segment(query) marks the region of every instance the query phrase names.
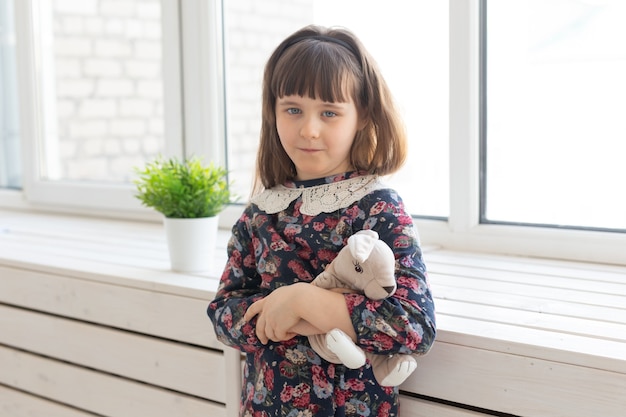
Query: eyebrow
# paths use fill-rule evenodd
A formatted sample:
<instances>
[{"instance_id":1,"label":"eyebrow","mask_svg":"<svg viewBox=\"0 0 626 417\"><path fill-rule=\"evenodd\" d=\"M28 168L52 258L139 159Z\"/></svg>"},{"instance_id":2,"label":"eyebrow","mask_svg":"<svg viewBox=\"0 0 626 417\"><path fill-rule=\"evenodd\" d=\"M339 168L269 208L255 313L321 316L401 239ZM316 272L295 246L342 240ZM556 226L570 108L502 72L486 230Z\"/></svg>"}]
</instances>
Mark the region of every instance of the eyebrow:
<instances>
[{"instance_id":1,"label":"eyebrow","mask_svg":"<svg viewBox=\"0 0 626 417\"><path fill-rule=\"evenodd\" d=\"M281 105L291 106L295 106L300 104L290 100L277 99L276 102L276 104Z\"/></svg>"},{"instance_id":2,"label":"eyebrow","mask_svg":"<svg viewBox=\"0 0 626 417\"><path fill-rule=\"evenodd\" d=\"M338 103L328 102L324 102L320 105L327 108L338 109L343 109L345 105L349 104L347 103ZM298 106L302 103L299 103L295 101L289 100L277 99L276 103L277 105L286 106Z\"/></svg>"}]
</instances>

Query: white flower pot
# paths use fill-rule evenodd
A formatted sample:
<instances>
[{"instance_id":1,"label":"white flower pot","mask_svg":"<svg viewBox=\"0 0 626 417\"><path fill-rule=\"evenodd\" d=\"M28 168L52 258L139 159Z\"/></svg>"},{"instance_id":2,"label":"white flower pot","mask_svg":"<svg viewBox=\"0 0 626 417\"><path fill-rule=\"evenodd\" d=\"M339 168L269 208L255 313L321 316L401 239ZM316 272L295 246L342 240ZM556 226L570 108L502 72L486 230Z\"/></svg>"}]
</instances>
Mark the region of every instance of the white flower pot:
<instances>
[{"instance_id":1,"label":"white flower pot","mask_svg":"<svg viewBox=\"0 0 626 417\"><path fill-rule=\"evenodd\" d=\"M165 218L164 222L170 259L172 270L179 272L203 272L209 270L213 261L218 225L218 216L213 217L189 219Z\"/></svg>"}]
</instances>

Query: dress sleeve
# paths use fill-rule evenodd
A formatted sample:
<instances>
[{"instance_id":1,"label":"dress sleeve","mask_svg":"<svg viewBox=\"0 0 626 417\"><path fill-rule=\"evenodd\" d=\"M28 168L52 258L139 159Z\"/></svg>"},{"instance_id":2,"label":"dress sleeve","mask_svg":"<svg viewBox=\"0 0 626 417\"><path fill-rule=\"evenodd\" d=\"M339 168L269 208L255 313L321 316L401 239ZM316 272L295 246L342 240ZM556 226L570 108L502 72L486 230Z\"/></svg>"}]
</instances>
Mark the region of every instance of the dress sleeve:
<instances>
[{"instance_id":1,"label":"dress sleeve","mask_svg":"<svg viewBox=\"0 0 626 417\"><path fill-rule=\"evenodd\" d=\"M402 200L393 190L377 190L359 202L364 221L362 225L352 225L367 229L373 229L392 249L396 258L395 273L397 284L397 289L393 296L376 302L358 294L345 294L346 301L357 335L357 342L364 350L379 354L425 354L434 342L436 331L434 303L418 238L410 215L406 213Z\"/></svg>"},{"instance_id":2,"label":"dress sleeve","mask_svg":"<svg viewBox=\"0 0 626 417\"><path fill-rule=\"evenodd\" d=\"M253 352L261 345L251 324L242 320L248 307L254 302L266 295L261 288L261 278L257 272L253 238L250 232L250 213L247 208L232 229L232 234L227 246L228 260L215 297L208 306L207 313L212 322L218 341L245 352Z\"/></svg>"}]
</instances>

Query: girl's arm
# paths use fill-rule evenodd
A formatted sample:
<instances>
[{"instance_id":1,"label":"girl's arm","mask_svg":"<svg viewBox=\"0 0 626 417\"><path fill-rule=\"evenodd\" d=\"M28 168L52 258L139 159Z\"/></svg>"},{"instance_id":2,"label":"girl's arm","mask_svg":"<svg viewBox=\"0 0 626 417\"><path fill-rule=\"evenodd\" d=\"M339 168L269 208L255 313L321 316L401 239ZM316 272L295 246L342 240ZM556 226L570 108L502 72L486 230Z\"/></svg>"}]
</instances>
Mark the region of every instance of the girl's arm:
<instances>
[{"instance_id":1,"label":"girl's arm","mask_svg":"<svg viewBox=\"0 0 626 417\"><path fill-rule=\"evenodd\" d=\"M227 246L228 259L216 296L208 305L207 313L212 322L218 340L227 345L246 352L254 352L260 345L259 341L254 335L254 330L249 323L242 319L249 306L262 297L269 291L261 289L261 279L256 270L254 259L254 250L251 236L245 227L249 220L249 213L247 209L233 228L232 235Z\"/></svg>"},{"instance_id":2,"label":"girl's arm","mask_svg":"<svg viewBox=\"0 0 626 417\"><path fill-rule=\"evenodd\" d=\"M275 341L288 340L296 334L306 335L326 333L334 328L339 328L356 342L356 335L343 294L332 290L323 289L308 283L298 283L280 287L263 299L256 302L250 307L243 318L248 321L257 315L256 326L256 336L265 344L270 340Z\"/></svg>"},{"instance_id":3,"label":"girl's arm","mask_svg":"<svg viewBox=\"0 0 626 417\"><path fill-rule=\"evenodd\" d=\"M365 214L363 223L353 224L354 230L371 229L377 232L380 238L391 247L395 255L397 289L393 296L377 301L371 300L360 294L344 294L352 323L357 334L357 344L366 351L379 354L412 353L426 353L433 344L436 332L434 304L420 247L411 216L406 212L402 201L395 191L388 189L381 189L367 196L359 202L359 211Z\"/></svg>"},{"instance_id":4,"label":"girl's arm","mask_svg":"<svg viewBox=\"0 0 626 417\"><path fill-rule=\"evenodd\" d=\"M353 224L353 230L372 229L392 248L396 258L396 278L398 288L393 296L379 301L371 300L360 294L342 294L316 287L307 283L296 283L277 288L264 299L253 304L244 315L245 322L256 320L256 335L262 342L286 340L297 334L309 335L301 331L302 319L321 331L317 334L325 333L334 328L340 328L367 351L384 354L403 353L426 353L434 341L436 331L434 306L416 233L413 228L412 218L405 212L401 199L390 189L374 192L359 202L358 209L352 211L366 214Z\"/></svg>"}]
</instances>

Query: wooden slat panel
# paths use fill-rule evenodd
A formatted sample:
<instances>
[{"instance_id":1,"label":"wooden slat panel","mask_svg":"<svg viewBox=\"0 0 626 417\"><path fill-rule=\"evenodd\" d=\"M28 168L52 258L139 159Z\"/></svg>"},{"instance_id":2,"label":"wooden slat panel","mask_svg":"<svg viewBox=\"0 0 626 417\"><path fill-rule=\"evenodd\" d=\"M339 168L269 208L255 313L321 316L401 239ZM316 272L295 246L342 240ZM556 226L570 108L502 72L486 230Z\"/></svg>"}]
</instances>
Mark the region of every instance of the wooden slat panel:
<instances>
[{"instance_id":1,"label":"wooden slat panel","mask_svg":"<svg viewBox=\"0 0 626 417\"><path fill-rule=\"evenodd\" d=\"M499 323L522 327L551 331L558 333L564 333L594 338L624 342L626 347L626 324L614 323L583 318L566 317L558 315L537 312L521 311L517 309L455 301L449 301L440 299L436 301L438 310L450 316L464 317L487 322Z\"/></svg>"},{"instance_id":2,"label":"wooden slat panel","mask_svg":"<svg viewBox=\"0 0 626 417\"><path fill-rule=\"evenodd\" d=\"M100 415L110 417L146 416L155 417L196 417L201 416L226 417L225 406L166 390L85 369L0 346L0 383L46 398Z\"/></svg>"},{"instance_id":3,"label":"wooden slat panel","mask_svg":"<svg viewBox=\"0 0 626 417\"><path fill-rule=\"evenodd\" d=\"M591 305L608 307L620 309L624 308L626 297L612 294L587 292L565 288L538 287L533 285L498 281L494 280L486 280L478 278L470 278L463 276L456 276L442 275L435 273L431 273L430 275L435 294L438 285L461 288L476 289L480 289L497 297L501 295L515 294L533 298L549 300L564 301L578 303L582 305Z\"/></svg>"},{"instance_id":4,"label":"wooden slat panel","mask_svg":"<svg viewBox=\"0 0 626 417\"><path fill-rule=\"evenodd\" d=\"M211 323L206 313L209 300L196 299L76 279L0 266L0 301L5 303L128 330L214 348L222 350L223 346L216 340Z\"/></svg>"},{"instance_id":5,"label":"wooden slat panel","mask_svg":"<svg viewBox=\"0 0 626 417\"><path fill-rule=\"evenodd\" d=\"M46 315L0 305L0 343L32 352L163 387L225 403L226 399L225 384L225 361L222 353L206 349L139 335L103 327Z\"/></svg>"},{"instance_id":6,"label":"wooden slat panel","mask_svg":"<svg viewBox=\"0 0 626 417\"><path fill-rule=\"evenodd\" d=\"M400 411L400 416L403 417L485 417L487 414L480 413L437 403L413 398L401 394Z\"/></svg>"},{"instance_id":7,"label":"wooden slat panel","mask_svg":"<svg viewBox=\"0 0 626 417\"><path fill-rule=\"evenodd\" d=\"M433 286L437 300L442 300L466 302L483 305L503 307L521 311L528 311L570 317L584 318L611 323L626 323L626 309L608 307L597 305L584 305L584 309L579 303L531 297L515 294L507 294L501 293L495 295L480 288L460 288L456 286L448 286L433 282Z\"/></svg>"},{"instance_id":8,"label":"wooden slat panel","mask_svg":"<svg viewBox=\"0 0 626 417\"><path fill-rule=\"evenodd\" d=\"M7 417L97 417L96 415L78 410L30 395L0 385L0 416Z\"/></svg>"},{"instance_id":9,"label":"wooden slat panel","mask_svg":"<svg viewBox=\"0 0 626 417\"><path fill-rule=\"evenodd\" d=\"M430 353L420 359L417 370L401 388L408 391L467 405L528 417L587 417L592 416L623 417L626 406L626 374L549 361L439 342L435 344Z\"/></svg>"},{"instance_id":10,"label":"wooden slat panel","mask_svg":"<svg viewBox=\"0 0 626 417\"><path fill-rule=\"evenodd\" d=\"M526 328L498 323L492 323L476 320L438 314L438 323L444 330L438 332L437 338L441 342L494 351L576 365L586 369L587 367L623 373L626 377L626 350L623 343L555 332Z\"/></svg>"}]
</instances>

